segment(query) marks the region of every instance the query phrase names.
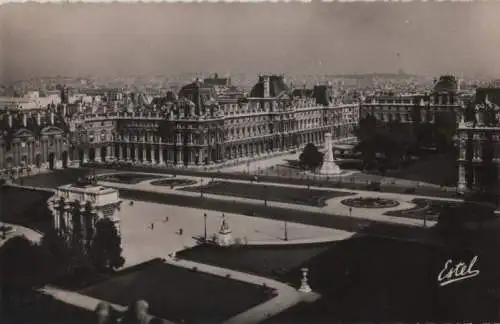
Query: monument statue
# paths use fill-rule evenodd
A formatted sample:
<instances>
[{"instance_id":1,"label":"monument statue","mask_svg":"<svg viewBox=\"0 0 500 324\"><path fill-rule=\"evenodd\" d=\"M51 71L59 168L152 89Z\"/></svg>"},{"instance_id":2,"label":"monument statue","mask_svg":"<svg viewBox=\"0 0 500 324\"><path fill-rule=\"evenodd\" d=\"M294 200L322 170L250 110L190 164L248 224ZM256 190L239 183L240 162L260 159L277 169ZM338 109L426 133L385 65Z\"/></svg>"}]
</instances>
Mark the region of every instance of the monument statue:
<instances>
[{"instance_id":1,"label":"monument statue","mask_svg":"<svg viewBox=\"0 0 500 324\"><path fill-rule=\"evenodd\" d=\"M320 170L319 171L320 174L329 175L337 175L342 173L342 171L339 167L334 161L333 151L332 144L333 146L332 139L332 134L330 133L326 133L325 136L325 150L326 150L323 163Z\"/></svg>"},{"instance_id":2,"label":"monument statue","mask_svg":"<svg viewBox=\"0 0 500 324\"><path fill-rule=\"evenodd\" d=\"M234 239L232 235L232 231L229 226L226 217L224 213L222 216L222 221L220 229L217 236L217 244L220 246L230 246L234 244Z\"/></svg>"}]
</instances>

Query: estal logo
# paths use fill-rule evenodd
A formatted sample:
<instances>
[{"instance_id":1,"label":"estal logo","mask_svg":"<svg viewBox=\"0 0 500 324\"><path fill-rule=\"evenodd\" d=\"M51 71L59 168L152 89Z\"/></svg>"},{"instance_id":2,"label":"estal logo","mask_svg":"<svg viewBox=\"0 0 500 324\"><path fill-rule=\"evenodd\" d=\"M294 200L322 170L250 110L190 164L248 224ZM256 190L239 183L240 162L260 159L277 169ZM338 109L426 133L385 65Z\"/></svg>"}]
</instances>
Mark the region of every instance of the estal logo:
<instances>
[{"instance_id":1,"label":"estal logo","mask_svg":"<svg viewBox=\"0 0 500 324\"><path fill-rule=\"evenodd\" d=\"M451 259L448 259L445 263L442 269L438 275L438 282L440 286L445 286L449 284L468 279L478 276L480 272L479 270L474 268L478 259L478 256L474 256L469 263L459 262L455 262Z\"/></svg>"}]
</instances>

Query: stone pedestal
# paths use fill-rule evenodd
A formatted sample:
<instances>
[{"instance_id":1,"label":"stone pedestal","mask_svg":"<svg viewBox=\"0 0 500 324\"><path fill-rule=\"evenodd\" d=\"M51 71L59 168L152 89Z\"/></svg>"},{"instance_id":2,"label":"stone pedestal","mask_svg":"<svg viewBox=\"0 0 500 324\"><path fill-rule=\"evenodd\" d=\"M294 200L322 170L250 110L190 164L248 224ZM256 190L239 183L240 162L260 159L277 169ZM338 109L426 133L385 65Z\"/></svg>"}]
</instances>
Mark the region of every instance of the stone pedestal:
<instances>
[{"instance_id":1,"label":"stone pedestal","mask_svg":"<svg viewBox=\"0 0 500 324\"><path fill-rule=\"evenodd\" d=\"M307 268L303 268L301 269L302 273L301 285L299 289L298 288L299 292L308 293L312 292L312 290L308 283L308 277L307 279L309 269Z\"/></svg>"},{"instance_id":2,"label":"stone pedestal","mask_svg":"<svg viewBox=\"0 0 500 324\"><path fill-rule=\"evenodd\" d=\"M234 238L233 238L231 229L230 229L224 214L223 217L221 227L217 235L217 241L216 243L220 246L226 247L230 246L234 244Z\"/></svg>"},{"instance_id":3,"label":"stone pedestal","mask_svg":"<svg viewBox=\"0 0 500 324\"><path fill-rule=\"evenodd\" d=\"M334 161L332 144L332 137L331 133L326 133L325 136L325 150L326 150L323 164L319 172L320 174L333 175L334 175L342 173L339 167Z\"/></svg>"}]
</instances>

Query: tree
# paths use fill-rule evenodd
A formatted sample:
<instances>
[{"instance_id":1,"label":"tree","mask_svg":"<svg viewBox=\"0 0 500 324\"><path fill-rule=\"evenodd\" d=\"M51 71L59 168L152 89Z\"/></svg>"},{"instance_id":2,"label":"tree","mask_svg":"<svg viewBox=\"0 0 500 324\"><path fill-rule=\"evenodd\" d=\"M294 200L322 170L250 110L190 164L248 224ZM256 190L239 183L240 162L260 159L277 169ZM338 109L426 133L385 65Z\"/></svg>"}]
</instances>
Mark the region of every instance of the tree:
<instances>
[{"instance_id":1,"label":"tree","mask_svg":"<svg viewBox=\"0 0 500 324\"><path fill-rule=\"evenodd\" d=\"M125 261L121 255L122 251L121 244L121 239L113 222L107 218L103 218L97 222L96 227L95 235L92 241L89 255L94 265L98 270L105 271L112 271L122 267Z\"/></svg>"},{"instance_id":2,"label":"tree","mask_svg":"<svg viewBox=\"0 0 500 324\"><path fill-rule=\"evenodd\" d=\"M375 117L370 115L366 117L359 120L359 124L355 131L358 141L358 143L355 148L355 151L361 152L363 161L363 167L364 169L372 167L376 160L377 152L380 147L380 137L377 136L378 130L378 123Z\"/></svg>"},{"instance_id":3,"label":"tree","mask_svg":"<svg viewBox=\"0 0 500 324\"><path fill-rule=\"evenodd\" d=\"M16 236L4 243L0 250L0 284L3 301L11 305L16 302L22 302L29 294L34 289L39 288L45 284L47 280L46 262L44 255L38 245L34 244L24 236Z\"/></svg>"},{"instance_id":4,"label":"tree","mask_svg":"<svg viewBox=\"0 0 500 324\"><path fill-rule=\"evenodd\" d=\"M416 145L416 139L414 135L412 126L409 124L404 124L398 121L394 122L390 122L387 126L388 129L386 133L383 142L386 143L385 148L385 154L389 164L394 164L399 166L402 161L408 160Z\"/></svg>"},{"instance_id":5,"label":"tree","mask_svg":"<svg viewBox=\"0 0 500 324\"><path fill-rule=\"evenodd\" d=\"M40 246L43 251L47 254L48 258L48 263L51 269L51 274L53 278L65 277L71 274L72 270L72 258L70 249L67 242L63 236L55 229L51 229L43 236L40 242Z\"/></svg>"},{"instance_id":6,"label":"tree","mask_svg":"<svg viewBox=\"0 0 500 324\"><path fill-rule=\"evenodd\" d=\"M441 112L436 115L434 126L435 130L436 147L442 151L450 150L453 146L453 137L456 133L457 129L456 113L447 111L449 112Z\"/></svg>"},{"instance_id":7,"label":"tree","mask_svg":"<svg viewBox=\"0 0 500 324\"><path fill-rule=\"evenodd\" d=\"M299 162L300 166L304 169L308 169L312 171L316 171L323 163L324 156L317 148L314 144L310 143L305 146L305 147L299 157Z\"/></svg>"},{"instance_id":8,"label":"tree","mask_svg":"<svg viewBox=\"0 0 500 324\"><path fill-rule=\"evenodd\" d=\"M83 230L81 221L82 211L82 207L80 202L77 200L71 203L71 218L72 232L70 240L71 242L71 246L72 250L81 250L83 247L83 243L82 230Z\"/></svg>"}]
</instances>

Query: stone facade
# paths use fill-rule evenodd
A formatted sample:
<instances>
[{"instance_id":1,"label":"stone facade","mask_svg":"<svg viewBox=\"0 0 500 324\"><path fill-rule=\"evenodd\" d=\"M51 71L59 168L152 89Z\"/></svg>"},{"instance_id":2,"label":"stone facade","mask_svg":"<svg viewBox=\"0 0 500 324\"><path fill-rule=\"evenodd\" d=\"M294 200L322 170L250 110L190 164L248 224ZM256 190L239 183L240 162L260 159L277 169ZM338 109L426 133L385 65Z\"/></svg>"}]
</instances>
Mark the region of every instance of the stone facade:
<instances>
[{"instance_id":1,"label":"stone facade","mask_svg":"<svg viewBox=\"0 0 500 324\"><path fill-rule=\"evenodd\" d=\"M62 117L54 112L43 112L39 111L21 112L12 112L4 113L0 118L1 128L4 132L0 134L0 173L5 173L6 170L15 170L15 173L22 172L35 172L42 169L49 169L62 168L67 166L69 145L67 129Z\"/></svg>"},{"instance_id":2,"label":"stone facade","mask_svg":"<svg viewBox=\"0 0 500 324\"><path fill-rule=\"evenodd\" d=\"M97 185L93 181L83 180L75 184L65 185L58 187L56 194L48 200L48 205L53 215L53 225L55 229L69 241L76 235L76 231L79 231L79 236L84 248L88 246L92 239L95 232L95 228L96 224L100 219L107 218L113 222L120 234L120 221L119 214L120 206L122 202L116 189L102 187Z\"/></svg>"},{"instance_id":3,"label":"stone facade","mask_svg":"<svg viewBox=\"0 0 500 324\"><path fill-rule=\"evenodd\" d=\"M298 149L308 143L323 144L325 133L332 133L333 141L354 136L354 129L359 120L359 103L344 104L333 98L329 86L317 86L306 91L295 91L286 87L283 76L260 76L259 81L248 96L231 86L213 88L212 84L206 84L199 80L185 86L180 90L178 95L155 101L162 104L143 105L132 112L128 109L117 111L115 106L99 113L91 109L73 109L65 104L48 112L37 112L35 117L28 115L28 120L35 118L32 128L24 125L25 114L8 113L3 116L10 135L0 136L0 170L27 165L31 166L52 168L65 167L71 164L79 165L89 162L124 162L147 165L188 167L213 165L227 161L263 157L271 153Z\"/></svg>"},{"instance_id":4,"label":"stone facade","mask_svg":"<svg viewBox=\"0 0 500 324\"><path fill-rule=\"evenodd\" d=\"M468 104L464 116L460 122L458 127L456 143L458 150L458 181L457 185L460 191L477 190L500 193L500 88L481 88L476 90L476 94Z\"/></svg>"},{"instance_id":5,"label":"stone facade","mask_svg":"<svg viewBox=\"0 0 500 324\"><path fill-rule=\"evenodd\" d=\"M70 124L75 125L75 132L72 142L71 159L80 163L91 161L100 162L117 161L148 165L187 166L202 166L218 164L225 161L256 157L263 157L273 152L297 149L308 143L322 144L325 133L332 132L334 140L353 136L354 128L359 120L359 104L344 104L333 101L318 105L318 99L313 96L293 96L291 91L283 90L275 97L269 97L267 93L259 97L237 96L230 96L219 94L211 87L198 81L181 89L179 96L154 109L131 113L82 114L73 116Z\"/></svg>"},{"instance_id":6,"label":"stone facade","mask_svg":"<svg viewBox=\"0 0 500 324\"><path fill-rule=\"evenodd\" d=\"M457 123L460 121L464 106L463 102L457 94L451 93L433 93L435 94L417 95L407 95L403 96L395 95L379 95L369 98L361 104L361 118L365 117L369 115L373 116L379 120L387 122L394 121L398 121L402 123L432 123L436 120L436 116L441 113L450 112L454 113Z\"/></svg>"},{"instance_id":7,"label":"stone facade","mask_svg":"<svg viewBox=\"0 0 500 324\"><path fill-rule=\"evenodd\" d=\"M461 119L461 115L465 107L458 83L453 76L442 76L439 80L435 82L433 89L429 93L421 94L409 94L405 95L390 93L383 93L366 97L361 106L361 118L365 117L369 115L373 116L379 120L386 122L397 121L403 123L410 123L414 124L423 123L434 123L438 115L444 113L453 113L457 124Z\"/></svg>"}]
</instances>

